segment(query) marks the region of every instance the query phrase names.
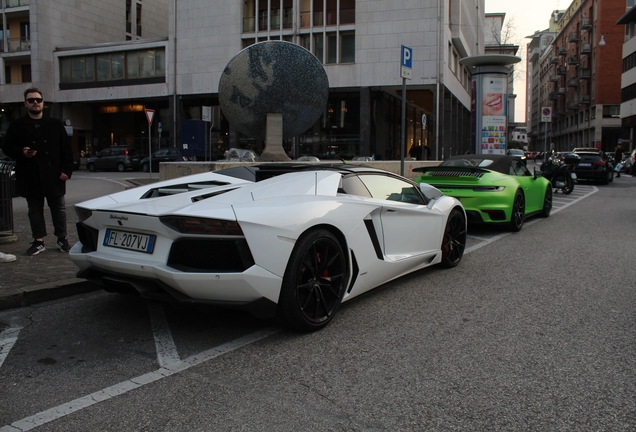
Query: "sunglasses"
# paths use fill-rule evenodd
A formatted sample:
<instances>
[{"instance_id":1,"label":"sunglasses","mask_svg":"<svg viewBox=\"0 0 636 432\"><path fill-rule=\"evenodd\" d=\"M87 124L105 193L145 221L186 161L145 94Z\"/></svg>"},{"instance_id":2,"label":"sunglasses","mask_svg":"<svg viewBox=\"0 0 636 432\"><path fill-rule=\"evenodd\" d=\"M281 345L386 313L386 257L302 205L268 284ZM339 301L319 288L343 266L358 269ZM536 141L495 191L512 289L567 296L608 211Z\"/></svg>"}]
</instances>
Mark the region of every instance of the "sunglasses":
<instances>
[{"instance_id":1,"label":"sunglasses","mask_svg":"<svg viewBox=\"0 0 636 432\"><path fill-rule=\"evenodd\" d=\"M31 104L36 103L41 103L43 102L43 98L27 98L26 101Z\"/></svg>"}]
</instances>

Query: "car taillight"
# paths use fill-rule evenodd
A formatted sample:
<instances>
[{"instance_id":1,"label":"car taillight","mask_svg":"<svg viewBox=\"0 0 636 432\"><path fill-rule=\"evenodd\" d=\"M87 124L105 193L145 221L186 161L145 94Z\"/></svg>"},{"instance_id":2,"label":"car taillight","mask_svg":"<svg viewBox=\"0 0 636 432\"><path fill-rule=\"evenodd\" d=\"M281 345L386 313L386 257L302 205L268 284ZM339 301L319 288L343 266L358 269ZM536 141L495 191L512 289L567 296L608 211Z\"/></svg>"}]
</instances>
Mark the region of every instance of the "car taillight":
<instances>
[{"instance_id":1,"label":"car taillight","mask_svg":"<svg viewBox=\"0 0 636 432\"><path fill-rule=\"evenodd\" d=\"M129 156L129 153L127 149L124 149L124 156Z\"/></svg>"},{"instance_id":2,"label":"car taillight","mask_svg":"<svg viewBox=\"0 0 636 432\"><path fill-rule=\"evenodd\" d=\"M595 165L605 166L606 164L606 162L604 161L596 161L592 163Z\"/></svg>"},{"instance_id":3,"label":"car taillight","mask_svg":"<svg viewBox=\"0 0 636 432\"><path fill-rule=\"evenodd\" d=\"M234 221L229 221L201 218L188 217L170 216L160 217L160 221L165 225L178 232L186 234L213 235L243 236L243 233L238 223Z\"/></svg>"}]
</instances>

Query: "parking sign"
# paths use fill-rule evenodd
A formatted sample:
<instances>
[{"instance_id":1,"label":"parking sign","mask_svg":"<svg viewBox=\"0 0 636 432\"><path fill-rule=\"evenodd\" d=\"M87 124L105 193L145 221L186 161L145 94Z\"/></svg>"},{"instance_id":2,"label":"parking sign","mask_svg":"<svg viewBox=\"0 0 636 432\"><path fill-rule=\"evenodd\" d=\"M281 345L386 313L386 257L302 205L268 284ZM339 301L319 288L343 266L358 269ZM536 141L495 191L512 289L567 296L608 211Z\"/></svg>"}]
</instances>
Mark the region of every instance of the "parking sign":
<instances>
[{"instance_id":1,"label":"parking sign","mask_svg":"<svg viewBox=\"0 0 636 432\"><path fill-rule=\"evenodd\" d=\"M407 79L411 79L412 59L412 48L402 45L401 48L401 77Z\"/></svg>"}]
</instances>

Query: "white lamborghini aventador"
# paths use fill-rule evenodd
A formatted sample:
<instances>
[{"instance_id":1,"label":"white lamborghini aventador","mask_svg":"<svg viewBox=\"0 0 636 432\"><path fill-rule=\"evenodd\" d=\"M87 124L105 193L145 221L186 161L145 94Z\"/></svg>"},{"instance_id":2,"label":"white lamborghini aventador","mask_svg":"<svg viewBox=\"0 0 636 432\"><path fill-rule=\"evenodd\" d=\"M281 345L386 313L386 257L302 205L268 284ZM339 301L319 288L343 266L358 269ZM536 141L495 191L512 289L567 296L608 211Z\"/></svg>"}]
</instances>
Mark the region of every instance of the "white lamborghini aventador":
<instances>
[{"instance_id":1,"label":"white lamborghini aventador","mask_svg":"<svg viewBox=\"0 0 636 432\"><path fill-rule=\"evenodd\" d=\"M322 328L332 319L341 303L400 276L437 263L450 268L460 263L466 243L466 215L459 201L426 184L419 185L407 179L382 170L347 164L329 165L263 164L233 168L164 181L91 200L74 206L80 221L77 226L80 241L70 250L70 258L81 268L77 276L99 283L110 292L131 293L146 298L244 309L258 316L276 316L286 325L297 330L310 331Z\"/></svg>"}]
</instances>

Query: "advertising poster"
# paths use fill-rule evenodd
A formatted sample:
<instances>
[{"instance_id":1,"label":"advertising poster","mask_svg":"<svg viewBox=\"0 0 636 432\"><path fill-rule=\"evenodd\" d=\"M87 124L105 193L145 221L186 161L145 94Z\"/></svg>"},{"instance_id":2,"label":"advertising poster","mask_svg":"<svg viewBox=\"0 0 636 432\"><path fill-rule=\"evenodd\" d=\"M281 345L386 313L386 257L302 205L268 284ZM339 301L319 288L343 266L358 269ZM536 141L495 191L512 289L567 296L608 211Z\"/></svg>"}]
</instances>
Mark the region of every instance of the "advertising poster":
<instances>
[{"instance_id":1,"label":"advertising poster","mask_svg":"<svg viewBox=\"0 0 636 432\"><path fill-rule=\"evenodd\" d=\"M507 100L506 93L507 81L506 77L502 77L484 76L482 83L482 119L481 142L481 154L505 154L507 138L507 124L506 120L507 112Z\"/></svg>"}]
</instances>

